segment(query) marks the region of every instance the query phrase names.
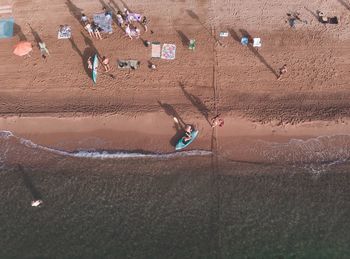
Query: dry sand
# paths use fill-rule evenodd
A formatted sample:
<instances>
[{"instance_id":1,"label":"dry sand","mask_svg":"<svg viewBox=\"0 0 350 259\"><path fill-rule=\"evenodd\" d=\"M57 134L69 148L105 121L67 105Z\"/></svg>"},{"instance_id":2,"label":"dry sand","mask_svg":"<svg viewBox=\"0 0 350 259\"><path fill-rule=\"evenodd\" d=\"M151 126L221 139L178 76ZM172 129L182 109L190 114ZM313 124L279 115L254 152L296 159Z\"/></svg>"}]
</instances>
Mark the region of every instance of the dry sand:
<instances>
[{"instance_id":1,"label":"dry sand","mask_svg":"<svg viewBox=\"0 0 350 259\"><path fill-rule=\"evenodd\" d=\"M212 149L211 130L207 121L217 113L221 113L226 121L225 127L220 130L219 136L236 137L253 125L261 131L251 130L246 135L251 136L272 135L296 124L300 133L287 131L290 136L317 135L321 124L329 134L337 133L338 125L329 133L328 120L332 124L347 125L346 119L350 113L350 63L350 6L344 1L291 1L281 0L265 1L259 0L249 1L201 0L193 1L159 0L134 1L41 0L25 1L13 1L13 13L16 23L16 37L0 41L0 78L0 113L2 117L15 116L1 121L1 129L10 129L13 120L19 120L14 129L24 135L41 136L40 142L55 145L45 134L69 133L73 139L75 133L96 134L112 141L113 148L164 151L172 150L169 140L174 136L172 114L181 117L184 122L197 124L203 134L194 147ZM101 11L103 2L114 11L127 7L132 10L146 15L150 20L149 31L142 34L142 39L177 44L177 52L175 61L152 60L157 66L157 71L151 71L147 66L152 51L139 40L125 38L121 29L115 27L113 35L105 35L103 40L90 39L78 21L81 11L91 17L93 13ZM111 75L99 73L97 86L93 85L85 69L86 60L95 50L111 58L112 68ZM12 47L20 39L30 40L35 46L31 59L12 55ZM115 68L116 59L140 59L141 67L134 71L122 71ZM244 34L262 38L263 46L258 50L243 46L237 41ZM315 10L321 10L328 15L340 16L340 25L322 25L315 18ZM291 29L286 22L286 12L298 11L307 24L297 24L296 29ZM60 24L72 25L73 35L72 40L57 40L57 31ZM51 54L45 61L41 57L35 41L38 37L45 41ZM289 70L281 80L275 80L278 69L285 63ZM186 45L187 40L192 38L197 40L196 51L189 51ZM218 38L219 31L230 31L230 37ZM46 117L66 117L63 123ZM307 133L305 125L314 125L312 134ZM76 126L79 119L84 122L77 132ZM116 140L114 136L121 133L125 138ZM348 128L340 126L344 134ZM28 117L20 120L17 116ZM0 1L6 4L12 1Z\"/></svg>"}]
</instances>

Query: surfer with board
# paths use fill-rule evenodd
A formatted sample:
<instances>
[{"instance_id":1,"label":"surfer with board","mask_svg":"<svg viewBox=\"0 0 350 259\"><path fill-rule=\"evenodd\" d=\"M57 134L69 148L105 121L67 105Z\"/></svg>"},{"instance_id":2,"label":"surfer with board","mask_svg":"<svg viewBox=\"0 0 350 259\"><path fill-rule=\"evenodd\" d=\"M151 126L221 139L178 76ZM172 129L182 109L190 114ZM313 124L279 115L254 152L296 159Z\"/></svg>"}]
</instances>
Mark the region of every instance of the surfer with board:
<instances>
[{"instance_id":1,"label":"surfer with board","mask_svg":"<svg viewBox=\"0 0 350 259\"><path fill-rule=\"evenodd\" d=\"M180 150L186 147L193 142L193 141L197 136L199 131L194 129L191 125L186 125L186 126L184 129L185 133L183 137L178 141L175 148L176 150Z\"/></svg>"}]
</instances>

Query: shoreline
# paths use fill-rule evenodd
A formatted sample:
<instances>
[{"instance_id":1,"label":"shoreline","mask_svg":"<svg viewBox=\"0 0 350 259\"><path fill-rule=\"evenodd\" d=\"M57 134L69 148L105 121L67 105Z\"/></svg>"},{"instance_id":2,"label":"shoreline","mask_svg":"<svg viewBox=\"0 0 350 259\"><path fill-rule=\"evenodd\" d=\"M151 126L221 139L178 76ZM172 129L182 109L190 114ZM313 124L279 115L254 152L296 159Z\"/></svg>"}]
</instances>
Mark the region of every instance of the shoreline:
<instances>
[{"instance_id":1,"label":"shoreline","mask_svg":"<svg viewBox=\"0 0 350 259\"><path fill-rule=\"evenodd\" d=\"M113 115L107 116L65 117L61 118L55 117L14 117L0 118L0 129L10 131L17 137L29 140L38 145L69 152L74 152L82 150L97 151L114 151L166 153L175 152L174 145L182 135L181 128L173 119L164 113L148 113L138 116ZM350 136L350 120L344 120L340 122L333 121L331 122L317 121L292 125L279 125L278 122L261 124L239 117L226 117L224 127L212 129L204 118L183 118L187 122L191 122L200 133L198 138L185 150L203 150L212 151L230 158L242 161L261 161L262 157L253 152L252 149L264 149L264 146L270 146L275 143L283 145L295 140L307 141L307 140L321 137L344 136Z\"/></svg>"}]
</instances>

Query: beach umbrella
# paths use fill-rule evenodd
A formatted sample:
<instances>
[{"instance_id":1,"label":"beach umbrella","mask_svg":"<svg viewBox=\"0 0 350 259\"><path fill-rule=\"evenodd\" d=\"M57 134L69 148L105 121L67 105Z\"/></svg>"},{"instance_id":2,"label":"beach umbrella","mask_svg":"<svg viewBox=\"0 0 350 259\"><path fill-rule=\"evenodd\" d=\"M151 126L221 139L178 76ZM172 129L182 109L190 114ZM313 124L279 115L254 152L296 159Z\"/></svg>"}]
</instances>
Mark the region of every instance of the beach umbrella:
<instances>
[{"instance_id":1,"label":"beach umbrella","mask_svg":"<svg viewBox=\"0 0 350 259\"><path fill-rule=\"evenodd\" d=\"M14 50L13 52L14 54L19 56L23 56L27 54L31 51L32 51L32 44L29 42L26 41L22 41L18 43L14 46Z\"/></svg>"}]
</instances>

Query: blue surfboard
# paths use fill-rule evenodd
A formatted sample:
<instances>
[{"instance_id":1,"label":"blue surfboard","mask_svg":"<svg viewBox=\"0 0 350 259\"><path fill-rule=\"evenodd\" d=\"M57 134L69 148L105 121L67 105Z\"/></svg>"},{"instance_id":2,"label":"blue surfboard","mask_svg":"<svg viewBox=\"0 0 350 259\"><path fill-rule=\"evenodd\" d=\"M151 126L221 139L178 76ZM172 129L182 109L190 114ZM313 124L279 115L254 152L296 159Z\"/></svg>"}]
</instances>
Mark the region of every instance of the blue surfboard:
<instances>
[{"instance_id":1,"label":"blue surfboard","mask_svg":"<svg viewBox=\"0 0 350 259\"><path fill-rule=\"evenodd\" d=\"M97 77L97 71L98 65L99 63L97 54L96 55L95 53L93 62L92 77L93 81L96 85Z\"/></svg>"},{"instance_id":2,"label":"blue surfboard","mask_svg":"<svg viewBox=\"0 0 350 259\"><path fill-rule=\"evenodd\" d=\"M198 130L195 130L191 132L191 139L189 141L185 142L184 143L185 136L180 139L176 145L175 150L180 150L184 148L185 148L192 143L197 136L199 132Z\"/></svg>"}]
</instances>

